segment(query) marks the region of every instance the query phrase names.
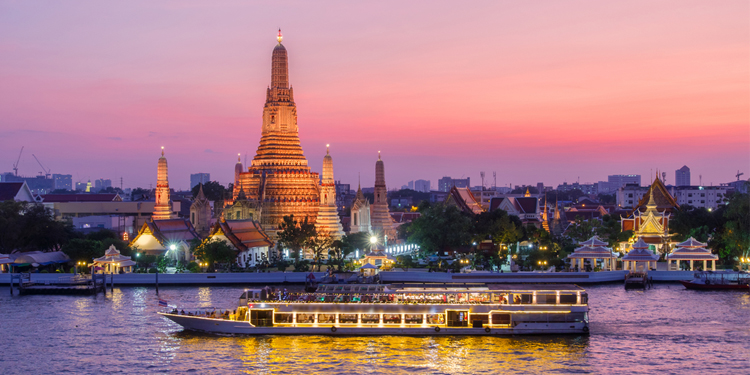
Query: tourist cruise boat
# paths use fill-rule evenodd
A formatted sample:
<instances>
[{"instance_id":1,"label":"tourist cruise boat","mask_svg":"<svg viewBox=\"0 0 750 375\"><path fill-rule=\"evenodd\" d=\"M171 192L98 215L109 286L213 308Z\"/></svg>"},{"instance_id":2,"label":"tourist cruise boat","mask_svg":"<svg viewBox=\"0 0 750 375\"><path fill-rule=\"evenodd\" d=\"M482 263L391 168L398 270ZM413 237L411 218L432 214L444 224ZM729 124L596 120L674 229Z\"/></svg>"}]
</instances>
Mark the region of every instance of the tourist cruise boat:
<instances>
[{"instance_id":1,"label":"tourist cruise boat","mask_svg":"<svg viewBox=\"0 0 750 375\"><path fill-rule=\"evenodd\" d=\"M159 314L181 325L187 330L224 335L503 335L530 334L588 334L588 296L584 289L574 285L504 285L458 286L351 284L320 285L314 293L290 293L285 291L273 291L269 288L247 290L241 295L239 308L226 312L200 313L174 309Z\"/></svg>"},{"instance_id":2,"label":"tourist cruise boat","mask_svg":"<svg viewBox=\"0 0 750 375\"><path fill-rule=\"evenodd\" d=\"M750 290L750 274L746 272L728 271L703 271L694 273L694 279L689 281L680 281L687 289L700 290L737 290L746 291Z\"/></svg>"}]
</instances>

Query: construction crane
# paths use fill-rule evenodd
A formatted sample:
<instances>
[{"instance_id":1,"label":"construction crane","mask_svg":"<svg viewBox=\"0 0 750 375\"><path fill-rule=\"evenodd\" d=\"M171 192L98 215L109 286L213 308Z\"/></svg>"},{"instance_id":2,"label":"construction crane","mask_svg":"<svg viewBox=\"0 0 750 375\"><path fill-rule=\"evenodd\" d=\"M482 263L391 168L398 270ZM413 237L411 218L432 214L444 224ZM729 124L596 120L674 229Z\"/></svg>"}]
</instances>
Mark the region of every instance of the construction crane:
<instances>
[{"instance_id":1,"label":"construction crane","mask_svg":"<svg viewBox=\"0 0 750 375\"><path fill-rule=\"evenodd\" d=\"M744 175L744 171L743 173L740 173L739 169L736 175L737 179L737 181L739 181L741 176Z\"/></svg>"},{"instance_id":2,"label":"construction crane","mask_svg":"<svg viewBox=\"0 0 750 375\"><path fill-rule=\"evenodd\" d=\"M17 175L18 177L18 166L24 147L23 145L19 153L19 155L17 160L13 165L13 169L16 177Z\"/></svg>"},{"instance_id":3,"label":"construction crane","mask_svg":"<svg viewBox=\"0 0 750 375\"><path fill-rule=\"evenodd\" d=\"M38 163L42 169L42 170L44 173L46 178L49 178L51 174L51 171L45 168L39 160L33 153L32 155Z\"/></svg>"}]
</instances>

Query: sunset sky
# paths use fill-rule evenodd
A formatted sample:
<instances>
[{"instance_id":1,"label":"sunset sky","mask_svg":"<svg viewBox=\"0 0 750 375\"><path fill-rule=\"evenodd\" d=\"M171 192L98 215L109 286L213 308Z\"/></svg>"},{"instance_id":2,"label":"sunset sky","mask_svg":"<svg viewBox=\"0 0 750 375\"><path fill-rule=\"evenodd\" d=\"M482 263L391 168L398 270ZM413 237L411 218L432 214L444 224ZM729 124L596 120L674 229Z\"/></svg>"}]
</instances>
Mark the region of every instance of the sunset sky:
<instances>
[{"instance_id":1,"label":"sunset sky","mask_svg":"<svg viewBox=\"0 0 750 375\"><path fill-rule=\"evenodd\" d=\"M359 172L364 186L373 186L377 151L382 151L388 188L396 188L414 179L430 179L434 189L442 176L471 177L473 185L480 185L480 171L486 171L488 187L496 170L497 185L601 181L609 174L641 174L646 185L652 169L667 171L667 184L674 183L674 171L686 164L692 171L692 183L716 184L733 181L738 169L750 177L750 6L748 1L469 1L274 1L262 6L245 1L137 1L115 2L0 1L0 172L10 172L21 147L25 146L18 172L32 176L41 171L32 154L54 173L73 174L74 181L107 178L130 187L155 185L157 160L163 145L169 162L170 185L177 189L188 189L190 173L206 172L223 184L231 182L238 151L251 160L259 143L261 118L277 29L281 27L290 61L290 82L294 86L302 146L313 170L320 171L326 143L330 143L336 179L356 185Z\"/></svg>"}]
</instances>

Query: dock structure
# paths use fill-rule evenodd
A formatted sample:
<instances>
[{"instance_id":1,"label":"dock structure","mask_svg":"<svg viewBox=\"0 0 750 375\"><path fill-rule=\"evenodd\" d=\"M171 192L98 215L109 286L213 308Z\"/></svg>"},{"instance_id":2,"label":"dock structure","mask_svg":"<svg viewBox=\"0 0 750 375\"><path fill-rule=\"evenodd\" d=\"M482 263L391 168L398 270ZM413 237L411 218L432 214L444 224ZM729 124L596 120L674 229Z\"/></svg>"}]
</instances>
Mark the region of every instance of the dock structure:
<instances>
[{"instance_id":1,"label":"dock structure","mask_svg":"<svg viewBox=\"0 0 750 375\"><path fill-rule=\"evenodd\" d=\"M624 285L626 289L646 289L652 287L653 285L652 279L648 276L648 272L632 272L625 275Z\"/></svg>"},{"instance_id":2,"label":"dock structure","mask_svg":"<svg viewBox=\"0 0 750 375\"><path fill-rule=\"evenodd\" d=\"M56 281L47 281L43 282L35 281L31 281L31 275L27 273L17 274L12 277L11 290L16 283L20 295L45 294L85 295L96 294L101 291L106 293L106 275L102 274L95 274L89 277L79 275L59 277Z\"/></svg>"}]
</instances>

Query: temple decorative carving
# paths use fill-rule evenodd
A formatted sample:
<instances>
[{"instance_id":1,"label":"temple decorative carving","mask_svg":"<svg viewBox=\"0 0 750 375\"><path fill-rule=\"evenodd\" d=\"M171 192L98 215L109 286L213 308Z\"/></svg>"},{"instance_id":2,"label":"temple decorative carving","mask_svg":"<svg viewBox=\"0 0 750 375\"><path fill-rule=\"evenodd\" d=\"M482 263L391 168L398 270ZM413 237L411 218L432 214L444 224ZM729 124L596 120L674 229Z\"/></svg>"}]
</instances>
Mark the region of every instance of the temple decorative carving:
<instances>
[{"instance_id":1,"label":"temple decorative carving","mask_svg":"<svg viewBox=\"0 0 750 375\"><path fill-rule=\"evenodd\" d=\"M376 175L374 191L374 202L371 208L371 224L373 232L379 237L387 236L395 241L397 235L393 221L393 219L390 214L385 180L384 165L379 151L376 166Z\"/></svg>"},{"instance_id":2,"label":"temple decorative carving","mask_svg":"<svg viewBox=\"0 0 750 375\"><path fill-rule=\"evenodd\" d=\"M320 203L319 210L316 222L316 229L319 235L324 234L336 239L342 238L344 234L338 213L336 203L336 194L335 183L333 173L333 162L329 152L328 145L326 145L326 154L324 158L322 172L322 178L320 188Z\"/></svg>"},{"instance_id":3,"label":"temple decorative carving","mask_svg":"<svg viewBox=\"0 0 750 375\"><path fill-rule=\"evenodd\" d=\"M298 130L296 106L293 97L293 89L289 84L287 49L281 44L282 36L279 30L278 43L272 52L272 75L271 85L267 89L262 121L262 133L259 146L255 156L247 170L238 174L233 192L233 198L236 202L242 192L248 200L257 204L255 221L259 219L264 230L273 238L284 216L293 215L301 220L307 217L309 222L315 223L318 213L320 196L318 183L319 174L311 171L300 144Z\"/></svg>"},{"instance_id":4,"label":"temple decorative carving","mask_svg":"<svg viewBox=\"0 0 750 375\"><path fill-rule=\"evenodd\" d=\"M370 217L371 209L369 200L365 198L360 185L359 183L356 198L351 207L351 216L350 233L364 232L368 233L372 230Z\"/></svg>"},{"instance_id":5,"label":"temple decorative carving","mask_svg":"<svg viewBox=\"0 0 750 375\"><path fill-rule=\"evenodd\" d=\"M164 155L164 147L162 147L161 156L158 161L157 180L157 185L155 193L155 204L154 211L152 215L152 220L160 220L171 219L171 207L170 192L168 180L168 171L167 160Z\"/></svg>"}]
</instances>

